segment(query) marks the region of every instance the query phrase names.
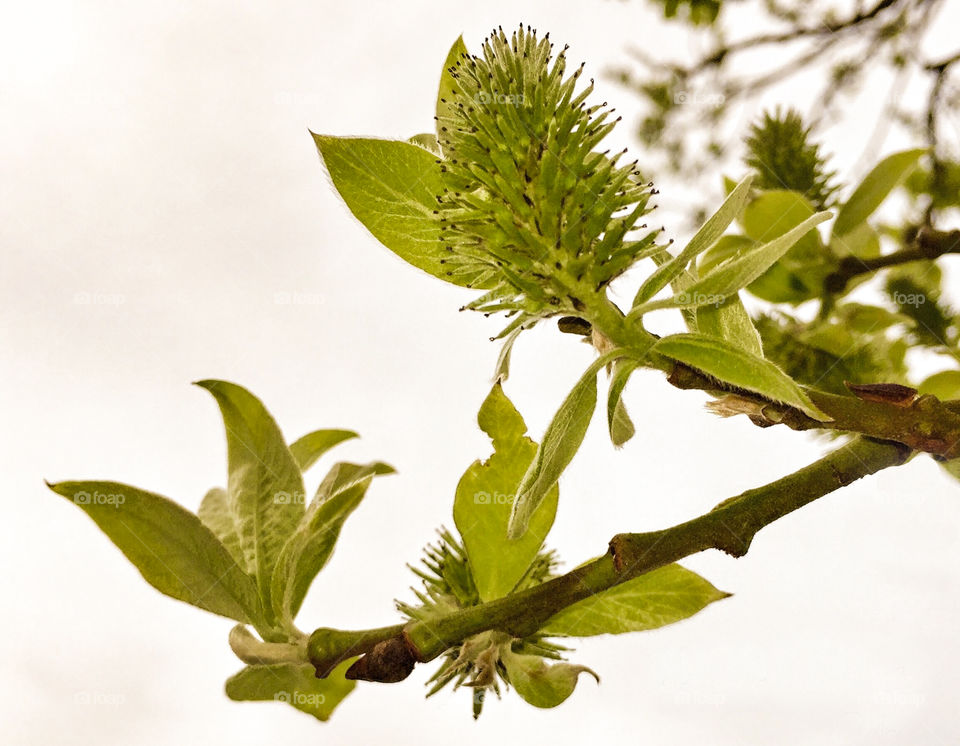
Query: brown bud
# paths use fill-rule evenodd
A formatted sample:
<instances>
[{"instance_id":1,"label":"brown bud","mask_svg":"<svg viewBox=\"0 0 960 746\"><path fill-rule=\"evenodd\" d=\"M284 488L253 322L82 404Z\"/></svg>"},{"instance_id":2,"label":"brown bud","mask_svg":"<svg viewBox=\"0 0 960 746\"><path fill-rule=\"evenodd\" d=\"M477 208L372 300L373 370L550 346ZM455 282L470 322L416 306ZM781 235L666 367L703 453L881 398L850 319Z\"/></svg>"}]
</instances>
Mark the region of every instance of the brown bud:
<instances>
[{"instance_id":1,"label":"brown bud","mask_svg":"<svg viewBox=\"0 0 960 746\"><path fill-rule=\"evenodd\" d=\"M558 327L561 332L571 334L575 334L583 336L588 336L591 332L591 327L590 323L583 319L571 316L563 317L558 320Z\"/></svg>"},{"instance_id":2,"label":"brown bud","mask_svg":"<svg viewBox=\"0 0 960 746\"><path fill-rule=\"evenodd\" d=\"M863 384L855 384L844 381L845 385L860 400L889 404L903 408L909 407L916 399L918 393L916 389L899 384L891 383Z\"/></svg>"},{"instance_id":3,"label":"brown bud","mask_svg":"<svg viewBox=\"0 0 960 746\"><path fill-rule=\"evenodd\" d=\"M345 677L350 680L361 680L385 683L393 683L401 681L408 677L413 670L416 660L405 639L401 636L390 638L375 645L371 651L357 660L346 672Z\"/></svg>"}]
</instances>

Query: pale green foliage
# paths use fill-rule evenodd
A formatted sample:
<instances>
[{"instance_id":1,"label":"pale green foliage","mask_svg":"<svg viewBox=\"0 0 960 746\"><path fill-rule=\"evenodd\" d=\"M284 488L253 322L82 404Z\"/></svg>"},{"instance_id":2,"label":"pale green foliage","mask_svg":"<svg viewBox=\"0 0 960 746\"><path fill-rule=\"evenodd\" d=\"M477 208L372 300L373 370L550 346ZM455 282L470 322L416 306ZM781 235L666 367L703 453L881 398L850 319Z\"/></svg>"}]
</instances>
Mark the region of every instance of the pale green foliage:
<instances>
[{"instance_id":1,"label":"pale green foliage","mask_svg":"<svg viewBox=\"0 0 960 746\"><path fill-rule=\"evenodd\" d=\"M49 487L72 500L88 514L156 589L170 596L255 627L265 642L299 645L302 637L292 621L312 580L329 559L343 522L361 501L374 475L391 473L393 468L378 462L369 465L337 464L323 481L314 500L305 508L302 472L333 446L357 435L349 430L312 431L288 448L280 430L262 403L244 388L225 381L206 380L199 383L216 397L225 423L228 455L228 489L213 488L205 495L197 516L164 497L113 482L60 482ZM344 679L342 671L321 682L301 655L299 662L248 666L226 684L231 699L282 700L324 721L355 684ZM241 626L238 633L254 646L258 641Z\"/></svg>"},{"instance_id":2,"label":"pale green foliage","mask_svg":"<svg viewBox=\"0 0 960 746\"><path fill-rule=\"evenodd\" d=\"M601 592L568 607L547 621L540 631L547 635L582 637L650 630L674 623L694 615L712 603L729 596L698 575L677 564L671 564Z\"/></svg>"},{"instance_id":3,"label":"pale green foliage","mask_svg":"<svg viewBox=\"0 0 960 746\"><path fill-rule=\"evenodd\" d=\"M263 616L254 580L247 575L213 533L196 516L165 497L114 482L86 481L82 482L61 482L49 485L52 490L69 499L86 513L139 570L147 582L163 593L211 612L243 622L264 625Z\"/></svg>"},{"instance_id":4,"label":"pale green foliage","mask_svg":"<svg viewBox=\"0 0 960 746\"><path fill-rule=\"evenodd\" d=\"M210 380L197 382L214 396L221 410L226 432L229 476L225 499L222 504L237 532L228 541L239 541L245 570L256 578L265 613L272 619L274 610L271 598L271 581L274 567L285 542L293 532L303 515L305 489L300 471L275 422L259 401L243 388L227 382Z\"/></svg>"},{"instance_id":5,"label":"pale green foliage","mask_svg":"<svg viewBox=\"0 0 960 746\"><path fill-rule=\"evenodd\" d=\"M437 277L463 285L472 284L476 278L467 274L451 276L441 262L443 258L436 198L442 187L440 170L436 162L437 156L422 147L405 142L359 138L342 138L314 134L314 139L334 186L354 215L385 246L411 264Z\"/></svg>"},{"instance_id":6,"label":"pale green foliage","mask_svg":"<svg viewBox=\"0 0 960 746\"><path fill-rule=\"evenodd\" d=\"M651 350L651 354L661 354L705 373L720 381L736 387L756 392L771 400L796 407L815 419L828 420L827 416L820 412L803 391L793 380L771 363L719 339L695 334L679 334L665 337L656 343Z\"/></svg>"},{"instance_id":7,"label":"pale green foliage","mask_svg":"<svg viewBox=\"0 0 960 746\"><path fill-rule=\"evenodd\" d=\"M502 656L508 679L523 699L534 706L541 708L552 708L562 703L573 693L581 673L590 673L599 684L599 676L586 666L570 664L562 662L550 664L539 656L517 654L506 648Z\"/></svg>"},{"instance_id":8,"label":"pale green foliage","mask_svg":"<svg viewBox=\"0 0 960 746\"><path fill-rule=\"evenodd\" d=\"M927 149L913 149L890 155L874 167L840 209L833 227L833 236L842 236L850 233L869 218L882 203L894 188L902 182L917 165L920 157L926 153Z\"/></svg>"},{"instance_id":9,"label":"pale green foliage","mask_svg":"<svg viewBox=\"0 0 960 746\"><path fill-rule=\"evenodd\" d=\"M591 365L564 400L545 432L534 459L517 487L516 498L510 518L508 535L515 539L525 531L535 510L555 484L576 453L584 438L596 406L597 398L597 374L600 369L624 353L614 351L600 357Z\"/></svg>"},{"instance_id":10,"label":"pale green foliage","mask_svg":"<svg viewBox=\"0 0 960 746\"><path fill-rule=\"evenodd\" d=\"M733 189L719 209L703 224L684 249L672 259L663 263L644 280L634 298L633 305L638 306L653 298L655 294L670 283L688 267L693 260L716 243L730 224L737 218L747 203L753 178L748 176Z\"/></svg>"},{"instance_id":11,"label":"pale green foliage","mask_svg":"<svg viewBox=\"0 0 960 746\"><path fill-rule=\"evenodd\" d=\"M317 678L313 666L309 664L283 664L260 666L248 666L226 681L225 690L228 697L236 701L270 701L286 703L322 721L328 720L337 706L356 687L356 682L344 678L344 674L354 660L350 659L341 664L324 679Z\"/></svg>"},{"instance_id":12,"label":"pale green foliage","mask_svg":"<svg viewBox=\"0 0 960 746\"><path fill-rule=\"evenodd\" d=\"M533 510L525 531L516 538L508 538L507 525L514 496L510 493L537 452L537 445L524 435L527 426L499 384L495 384L479 410L478 423L493 441L494 453L485 461L471 464L457 486L453 515L463 543L444 530L439 545L427 549L423 570L415 570L424 582L424 593L417 593L419 605L398 604L403 613L413 619L425 620L497 599L550 580L555 562L553 553L543 551L543 542L554 521L559 493L555 482ZM511 684L522 698L537 707L554 707L573 693L579 674L589 668L565 663L548 664L544 659L558 659L563 649L543 638L552 634L574 637L650 629L687 618L726 596L694 573L672 565L624 585L571 606L577 613L555 615L535 634L519 640L497 632L483 632L448 651L432 679L431 695L447 684L470 686L474 692L474 716L480 715L486 690L499 693L499 681ZM593 384L594 400L597 365L582 379ZM630 370L630 361L626 359L623 371Z\"/></svg>"},{"instance_id":13,"label":"pale green foliage","mask_svg":"<svg viewBox=\"0 0 960 746\"><path fill-rule=\"evenodd\" d=\"M559 491L555 485L550 489L533 514L525 532L516 538L507 538L507 529L517 485L530 465L537 451L537 444L525 436L526 426L498 383L492 389L478 412L479 425L493 441L494 453L485 461L477 461L465 472L457 487L453 512L455 522L472 563L472 573L480 600L487 601L505 596L514 589L527 572L542 546L555 518Z\"/></svg>"}]
</instances>

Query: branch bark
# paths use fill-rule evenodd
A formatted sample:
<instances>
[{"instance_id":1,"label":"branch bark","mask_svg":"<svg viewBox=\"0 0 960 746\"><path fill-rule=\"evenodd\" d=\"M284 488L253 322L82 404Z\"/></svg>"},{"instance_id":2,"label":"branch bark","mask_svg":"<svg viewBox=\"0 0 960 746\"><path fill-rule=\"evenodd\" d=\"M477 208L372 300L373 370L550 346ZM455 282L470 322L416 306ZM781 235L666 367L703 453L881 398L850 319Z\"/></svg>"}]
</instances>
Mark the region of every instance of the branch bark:
<instances>
[{"instance_id":1,"label":"branch bark","mask_svg":"<svg viewBox=\"0 0 960 746\"><path fill-rule=\"evenodd\" d=\"M827 293L838 294L843 292L850 280L858 276L875 272L882 269L922 260L933 260L945 255L960 253L960 230L944 231L923 227L918 232L912 244L901 250L885 255L873 258L843 257L837 269L825 278L824 288Z\"/></svg>"},{"instance_id":2,"label":"branch bark","mask_svg":"<svg viewBox=\"0 0 960 746\"><path fill-rule=\"evenodd\" d=\"M488 630L498 630L517 638L534 634L553 615L577 602L670 563L709 549L718 549L738 558L747 552L755 534L764 527L795 510L858 479L906 461L911 451L900 444L858 438L791 475L727 500L700 517L660 531L614 536L605 555L537 587L427 621L414 621L405 626L354 632L320 629L311 634L307 654L321 677L342 661L359 654L364 654L348 673L348 677L376 681L398 681L412 670L415 663L429 661L468 638Z\"/></svg>"}]
</instances>

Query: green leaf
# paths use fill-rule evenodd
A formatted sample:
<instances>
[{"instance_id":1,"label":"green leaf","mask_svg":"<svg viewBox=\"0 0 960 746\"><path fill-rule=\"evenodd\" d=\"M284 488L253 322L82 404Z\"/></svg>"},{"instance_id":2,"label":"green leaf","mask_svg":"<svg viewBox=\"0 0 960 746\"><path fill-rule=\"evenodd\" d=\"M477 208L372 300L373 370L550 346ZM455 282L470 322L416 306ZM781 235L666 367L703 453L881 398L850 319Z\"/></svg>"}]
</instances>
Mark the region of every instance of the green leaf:
<instances>
[{"instance_id":1,"label":"green leaf","mask_svg":"<svg viewBox=\"0 0 960 746\"><path fill-rule=\"evenodd\" d=\"M542 635L581 637L649 630L675 623L694 615L710 604L731 595L717 589L707 580L678 564L671 564L644 574L634 579L596 594L568 607L548 620L539 631Z\"/></svg>"},{"instance_id":2,"label":"green leaf","mask_svg":"<svg viewBox=\"0 0 960 746\"><path fill-rule=\"evenodd\" d=\"M796 383L772 363L740 349L721 339L694 334L677 334L660 339L653 345L652 352L660 354L694 368L730 385L760 394L766 398L798 408L813 418L827 422L830 418L819 410Z\"/></svg>"},{"instance_id":3,"label":"green leaf","mask_svg":"<svg viewBox=\"0 0 960 746\"><path fill-rule=\"evenodd\" d=\"M940 463L940 465L944 470L948 474L956 480L960 481L960 459L954 459Z\"/></svg>"},{"instance_id":4,"label":"green leaf","mask_svg":"<svg viewBox=\"0 0 960 746\"><path fill-rule=\"evenodd\" d=\"M918 387L918 391L922 394L931 394L942 401L947 401L960 399L960 371L956 370L945 370L932 375L924 380Z\"/></svg>"},{"instance_id":5,"label":"green leaf","mask_svg":"<svg viewBox=\"0 0 960 746\"><path fill-rule=\"evenodd\" d=\"M697 264L699 276L705 276L722 263L746 251L749 247L753 247L756 242L746 236L729 234L722 237L709 249L700 256Z\"/></svg>"},{"instance_id":6,"label":"green leaf","mask_svg":"<svg viewBox=\"0 0 960 746\"><path fill-rule=\"evenodd\" d=\"M809 218L777 238L720 265L682 292L669 299L649 303L641 307L642 312L662 308L698 307L709 304L719 304L758 278L783 256L797 241L817 225L831 217L829 212L821 212Z\"/></svg>"},{"instance_id":7,"label":"green leaf","mask_svg":"<svg viewBox=\"0 0 960 746\"><path fill-rule=\"evenodd\" d=\"M242 622L263 626L255 581L241 569L227 550L198 517L167 498L123 484L99 481L69 481L48 485L54 492L71 500L86 513L136 567L147 582L164 594L211 612Z\"/></svg>"},{"instance_id":8,"label":"green leaf","mask_svg":"<svg viewBox=\"0 0 960 746\"><path fill-rule=\"evenodd\" d=\"M360 138L344 138L313 134L314 139L335 187L353 214L381 243L410 264L441 279L465 286L471 281L469 277L447 274L448 270L441 262L445 254L440 239L440 222L437 213L437 197L443 190L440 168L436 156L423 148L406 142Z\"/></svg>"},{"instance_id":9,"label":"green leaf","mask_svg":"<svg viewBox=\"0 0 960 746\"><path fill-rule=\"evenodd\" d=\"M498 384L494 385L479 410L478 421L481 428L493 440L494 452L487 461L475 461L463 475L457 487L453 512L456 525L463 539L473 577L480 599L484 602L500 598L512 592L526 573L541 547L553 523L556 514L559 490L554 484L532 515L526 531L517 538L507 538L507 529L516 488L537 453L537 444L525 436L526 424Z\"/></svg>"},{"instance_id":10,"label":"green leaf","mask_svg":"<svg viewBox=\"0 0 960 746\"><path fill-rule=\"evenodd\" d=\"M782 259L745 288L752 294L770 302L799 303L811 297L811 289L803 278L795 274L785 266ZM700 275L704 276L722 263L733 257L744 253L758 244L754 240L746 236L736 235L725 235L709 250L701 256L698 266ZM819 255L818 239L812 234L808 234L797 243L802 246L811 238L813 247ZM749 210L764 198L762 197L746 208ZM798 250L796 245L788 254Z\"/></svg>"},{"instance_id":11,"label":"green leaf","mask_svg":"<svg viewBox=\"0 0 960 746\"><path fill-rule=\"evenodd\" d=\"M920 157L926 153L927 149L922 148L904 151L890 155L877 164L864 179L844 205L840 209L833 227L832 235L836 237L852 232L856 227L867 220L882 203L893 189L904 180L916 166Z\"/></svg>"},{"instance_id":12,"label":"green leaf","mask_svg":"<svg viewBox=\"0 0 960 746\"><path fill-rule=\"evenodd\" d=\"M339 664L325 679L316 678L314 667L310 664L285 664L261 666L248 666L227 680L225 687L227 696L233 701L274 701L286 703L322 721L328 720L335 709L355 688L357 682L345 679L345 672L356 659L352 658Z\"/></svg>"},{"instance_id":13,"label":"green leaf","mask_svg":"<svg viewBox=\"0 0 960 746\"><path fill-rule=\"evenodd\" d=\"M326 476L295 530L283 547L278 559L271 583L271 595L277 617L292 623L313 580L330 558L342 527L347 518L361 502L374 476L393 473L393 468L378 461L367 465L337 463Z\"/></svg>"},{"instance_id":14,"label":"green leaf","mask_svg":"<svg viewBox=\"0 0 960 746\"><path fill-rule=\"evenodd\" d=\"M552 488L581 445L595 408L597 399L596 373L604 366L624 354L622 350L614 350L603 355L590 366L561 405L545 432L534 459L518 486L508 529L509 538L517 538L523 534L533 513Z\"/></svg>"},{"instance_id":15,"label":"green leaf","mask_svg":"<svg viewBox=\"0 0 960 746\"><path fill-rule=\"evenodd\" d=\"M304 513L304 488L301 473L275 421L260 401L244 388L226 381L204 380L196 384L212 393L220 407L226 432L229 476L225 504L221 506L229 515L222 518L223 524L231 520L239 536L245 570L256 578L263 606L268 613L272 608L270 593L272 575L277 559L284 544L296 527Z\"/></svg>"},{"instance_id":16,"label":"green leaf","mask_svg":"<svg viewBox=\"0 0 960 746\"><path fill-rule=\"evenodd\" d=\"M885 329L898 324L909 325L913 323L909 316L891 311L883 307L849 302L837 306L834 310L834 315L841 320L844 326L852 331L867 334Z\"/></svg>"},{"instance_id":17,"label":"green leaf","mask_svg":"<svg viewBox=\"0 0 960 746\"><path fill-rule=\"evenodd\" d=\"M599 684L599 676L587 667L563 662L548 664L543 657L535 655L526 655L514 653L506 645L501 654L501 659L505 666L510 683L525 701L538 708L552 708L562 703L573 693L580 674L585 672L592 675Z\"/></svg>"},{"instance_id":18,"label":"green leaf","mask_svg":"<svg viewBox=\"0 0 960 746\"><path fill-rule=\"evenodd\" d=\"M693 294L715 295L726 298L757 279L818 224L824 222L832 215L827 212L822 212L814 215L767 243L748 251L717 268L689 288L688 293Z\"/></svg>"},{"instance_id":19,"label":"green leaf","mask_svg":"<svg viewBox=\"0 0 960 746\"><path fill-rule=\"evenodd\" d=\"M721 339L760 358L764 357L760 335L746 311L737 293L720 304L713 306L702 306L696 309L698 330L701 334Z\"/></svg>"},{"instance_id":20,"label":"green leaf","mask_svg":"<svg viewBox=\"0 0 960 746\"><path fill-rule=\"evenodd\" d=\"M408 138L408 142L423 148L438 156L440 155L440 149L436 135L432 133L421 133Z\"/></svg>"},{"instance_id":21,"label":"green leaf","mask_svg":"<svg viewBox=\"0 0 960 746\"><path fill-rule=\"evenodd\" d=\"M746 204L750 194L750 188L753 176L749 175L738 184L716 212L701 227L682 251L669 261L660 265L642 284L635 297L633 305L636 306L646 302L678 276L696 257L711 247L740 213Z\"/></svg>"},{"instance_id":22,"label":"green leaf","mask_svg":"<svg viewBox=\"0 0 960 746\"><path fill-rule=\"evenodd\" d=\"M822 291L823 281L832 269L832 258L823 246L818 232L811 231L797 240L781 259L766 272L749 285L749 291L758 297L773 302L799 303L819 295ZM815 211L809 200L800 193L788 190L770 190L762 193L744 210L740 221L748 237L760 243L771 241L814 215Z\"/></svg>"},{"instance_id":23,"label":"green leaf","mask_svg":"<svg viewBox=\"0 0 960 746\"><path fill-rule=\"evenodd\" d=\"M440 134L440 127L445 125L440 121L451 117L450 109L453 105L453 98L456 87L456 82L450 72L450 68L456 65L462 56L469 53L460 35L452 45L445 60L441 74L436 104L437 134Z\"/></svg>"},{"instance_id":24,"label":"green leaf","mask_svg":"<svg viewBox=\"0 0 960 746\"><path fill-rule=\"evenodd\" d=\"M209 490L204 497L198 510L198 516L205 526L209 528L229 552L239 566L245 567L243 551L240 535L240 527L236 514L231 510L227 493L224 489L216 487Z\"/></svg>"},{"instance_id":25,"label":"green leaf","mask_svg":"<svg viewBox=\"0 0 960 746\"><path fill-rule=\"evenodd\" d=\"M831 236L830 247L838 257L853 256L863 259L876 257L880 255L881 249L880 241L878 232L867 223L861 223L849 232L839 236Z\"/></svg>"},{"instance_id":26,"label":"green leaf","mask_svg":"<svg viewBox=\"0 0 960 746\"><path fill-rule=\"evenodd\" d=\"M622 402L622 394L627 382L632 374L640 364L639 360L629 359L621 359L615 363L609 387L607 409L608 428L611 440L615 447L620 447L630 440L635 433L635 427L628 414Z\"/></svg>"},{"instance_id":27,"label":"green leaf","mask_svg":"<svg viewBox=\"0 0 960 746\"><path fill-rule=\"evenodd\" d=\"M291 444L289 449L300 471L305 472L325 453L338 444L347 440L359 437L357 433L348 430L334 429L322 429L308 433Z\"/></svg>"},{"instance_id":28,"label":"green leaf","mask_svg":"<svg viewBox=\"0 0 960 746\"><path fill-rule=\"evenodd\" d=\"M502 344L495 368L494 377L494 382L502 382L508 379L512 350L513 346L520 334L524 330L524 326L518 326L506 336Z\"/></svg>"}]
</instances>

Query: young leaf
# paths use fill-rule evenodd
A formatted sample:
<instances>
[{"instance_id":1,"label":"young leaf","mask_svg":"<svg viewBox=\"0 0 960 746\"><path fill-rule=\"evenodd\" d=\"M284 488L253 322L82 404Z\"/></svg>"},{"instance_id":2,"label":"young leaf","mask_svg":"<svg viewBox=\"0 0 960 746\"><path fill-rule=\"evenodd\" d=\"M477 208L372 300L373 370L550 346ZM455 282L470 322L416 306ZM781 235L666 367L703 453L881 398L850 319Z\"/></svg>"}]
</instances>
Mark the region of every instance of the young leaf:
<instances>
[{"instance_id":1,"label":"young leaf","mask_svg":"<svg viewBox=\"0 0 960 746\"><path fill-rule=\"evenodd\" d=\"M695 573L677 564L672 564L655 570L596 594L568 607L548 620L539 631L542 635L581 637L649 630L671 624L692 616L710 604L729 596Z\"/></svg>"},{"instance_id":2,"label":"young leaf","mask_svg":"<svg viewBox=\"0 0 960 746\"><path fill-rule=\"evenodd\" d=\"M198 510L198 517L215 535L239 565L251 574L254 570L253 566L247 567L245 562L240 534L241 529L235 513L231 510L227 491L221 488L216 487L209 490L204 497Z\"/></svg>"},{"instance_id":3,"label":"young leaf","mask_svg":"<svg viewBox=\"0 0 960 746\"><path fill-rule=\"evenodd\" d=\"M720 304L700 306L696 309L698 332L706 336L722 339L734 346L760 358L764 357L760 335L746 311L737 293Z\"/></svg>"},{"instance_id":4,"label":"young leaf","mask_svg":"<svg viewBox=\"0 0 960 746\"><path fill-rule=\"evenodd\" d=\"M635 433L635 428L622 402L622 393L630 376L640 364L636 359L618 360L614 365L614 370L611 378L608 395L607 411L608 427L612 443L616 447L620 447L632 438Z\"/></svg>"},{"instance_id":5,"label":"young leaf","mask_svg":"<svg viewBox=\"0 0 960 746\"><path fill-rule=\"evenodd\" d=\"M769 302L799 303L822 294L823 281L832 268L832 257L824 248L818 231L811 231L798 239L779 261L748 286L749 292ZM781 189L763 192L747 206L739 220L746 235L758 243L770 242L815 214L815 209L809 200L798 192Z\"/></svg>"},{"instance_id":6,"label":"young leaf","mask_svg":"<svg viewBox=\"0 0 960 746\"><path fill-rule=\"evenodd\" d=\"M327 677L320 679L316 677L314 667L310 664L284 664L261 666L248 666L227 680L225 687L227 696L233 701L269 701L284 702L322 721L328 720L334 710L355 688L356 682L345 678L344 674L356 659L352 658L338 665Z\"/></svg>"},{"instance_id":7,"label":"young leaf","mask_svg":"<svg viewBox=\"0 0 960 746\"><path fill-rule=\"evenodd\" d=\"M314 134L314 139L335 187L353 214L381 243L410 264L439 278L456 284L467 285L472 279L462 275L447 275L448 269L441 262L445 253L440 241L440 222L436 213L437 199L443 188L437 156L419 146L400 141L325 136Z\"/></svg>"},{"instance_id":8,"label":"young leaf","mask_svg":"<svg viewBox=\"0 0 960 746\"><path fill-rule=\"evenodd\" d=\"M521 536L525 530L533 513L554 485L579 448L582 442L596 406L597 396L596 376L600 369L624 353L620 350L614 350L599 357L587 370L561 405L545 432L534 459L518 486L508 528L508 537L515 538Z\"/></svg>"},{"instance_id":9,"label":"young leaf","mask_svg":"<svg viewBox=\"0 0 960 746\"><path fill-rule=\"evenodd\" d=\"M851 232L859 225L867 220L897 185L902 182L916 166L919 158L928 151L922 148L899 152L888 156L873 168L839 211L831 233L835 237L842 236Z\"/></svg>"},{"instance_id":10,"label":"young leaf","mask_svg":"<svg viewBox=\"0 0 960 746\"><path fill-rule=\"evenodd\" d=\"M303 436L291 444L289 449L300 471L305 472L325 453L338 444L347 440L359 437L357 433L352 431L336 429L323 429L314 431Z\"/></svg>"},{"instance_id":11,"label":"young leaf","mask_svg":"<svg viewBox=\"0 0 960 746\"><path fill-rule=\"evenodd\" d=\"M421 133L408 138L408 142L423 148L436 155L440 156L440 148L436 136L432 133Z\"/></svg>"},{"instance_id":12,"label":"young leaf","mask_svg":"<svg viewBox=\"0 0 960 746\"><path fill-rule=\"evenodd\" d=\"M164 594L206 610L238 621L261 626L263 621L254 580L241 569L227 550L197 516L167 498L126 485L112 482L86 481L49 484L50 489L72 501L86 513L137 568L147 582Z\"/></svg>"},{"instance_id":13,"label":"young leaf","mask_svg":"<svg viewBox=\"0 0 960 746\"><path fill-rule=\"evenodd\" d=\"M814 419L828 421L829 417L819 410L796 383L772 363L740 349L721 339L694 334L677 334L660 339L654 345L651 352L660 354L694 368L730 385L760 394L766 398L798 408Z\"/></svg>"},{"instance_id":14,"label":"young leaf","mask_svg":"<svg viewBox=\"0 0 960 746\"><path fill-rule=\"evenodd\" d=\"M512 349L516 340L524 329L524 326L518 326L505 337L500 350L495 368L494 377L494 382L499 383L508 380Z\"/></svg>"},{"instance_id":15,"label":"young leaf","mask_svg":"<svg viewBox=\"0 0 960 746\"><path fill-rule=\"evenodd\" d=\"M715 267L737 255L744 253L749 247L753 247L756 243L751 238L741 235L728 234L722 237L709 249L700 256L697 265L699 276L707 276Z\"/></svg>"},{"instance_id":16,"label":"young leaf","mask_svg":"<svg viewBox=\"0 0 960 746\"><path fill-rule=\"evenodd\" d=\"M711 247L722 235L725 230L742 211L749 197L753 176L749 175L738 184L716 212L701 227L682 251L671 260L659 266L642 284L635 297L633 305L636 306L646 302L675 278L699 255Z\"/></svg>"},{"instance_id":17,"label":"young leaf","mask_svg":"<svg viewBox=\"0 0 960 746\"><path fill-rule=\"evenodd\" d=\"M859 224L846 234L831 236L830 246L832 250L838 257L851 256L863 259L878 257L882 251L878 232L869 224L865 222Z\"/></svg>"},{"instance_id":18,"label":"young leaf","mask_svg":"<svg viewBox=\"0 0 960 746\"><path fill-rule=\"evenodd\" d=\"M562 703L573 693L580 674L585 672L593 676L598 684L600 679L596 673L587 667L563 662L548 664L542 656L518 654L511 651L506 645L501 654L501 659L505 666L510 683L525 701L538 708L552 708Z\"/></svg>"},{"instance_id":19,"label":"young leaf","mask_svg":"<svg viewBox=\"0 0 960 746\"><path fill-rule=\"evenodd\" d=\"M960 370L945 370L932 375L923 381L918 387L919 394L932 394L942 401L956 400L960 398Z\"/></svg>"},{"instance_id":20,"label":"young leaf","mask_svg":"<svg viewBox=\"0 0 960 746\"><path fill-rule=\"evenodd\" d=\"M224 506L239 535L245 569L255 576L265 610L271 611L270 586L274 568L282 547L299 522L304 512L304 488L301 473L276 423L259 400L242 387L224 381L207 380L196 383L215 397L222 413L226 432L229 476Z\"/></svg>"},{"instance_id":21,"label":"young leaf","mask_svg":"<svg viewBox=\"0 0 960 746\"><path fill-rule=\"evenodd\" d=\"M532 515L526 531L517 538L507 538L507 529L516 488L532 461L538 445L525 436L526 424L498 384L494 385L479 410L478 419L481 428L492 440L495 452L484 462L476 461L466 470L457 487L453 511L456 525L463 539L472 575L481 601L489 601L508 595L524 576L542 545L555 519L559 490L554 484Z\"/></svg>"},{"instance_id":22,"label":"young leaf","mask_svg":"<svg viewBox=\"0 0 960 746\"><path fill-rule=\"evenodd\" d=\"M374 476L392 473L393 469L385 464L377 462L361 466L348 463L337 463L321 483L316 495L293 533L282 548L271 580L271 595L274 611L280 619L290 622L296 615L312 581L329 560L342 527L347 518L361 502Z\"/></svg>"},{"instance_id":23,"label":"young leaf","mask_svg":"<svg viewBox=\"0 0 960 746\"><path fill-rule=\"evenodd\" d=\"M633 309L629 315L634 317L653 310L664 308L687 308L720 303L759 277L775 263L802 237L817 225L831 217L829 212L821 212L812 216L784 234L763 245L720 265L682 292L670 298L646 303Z\"/></svg>"},{"instance_id":24,"label":"young leaf","mask_svg":"<svg viewBox=\"0 0 960 746\"><path fill-rule=\"evenodd\" d=\"M452 45L446 57L440 79L436 104L437 132L439 136L441 124L440 119L450 118L456 89L456 82L450 72L450 68L454 67L461 58L468 53L461 34Z\"/></svg>"}]
</instances>

